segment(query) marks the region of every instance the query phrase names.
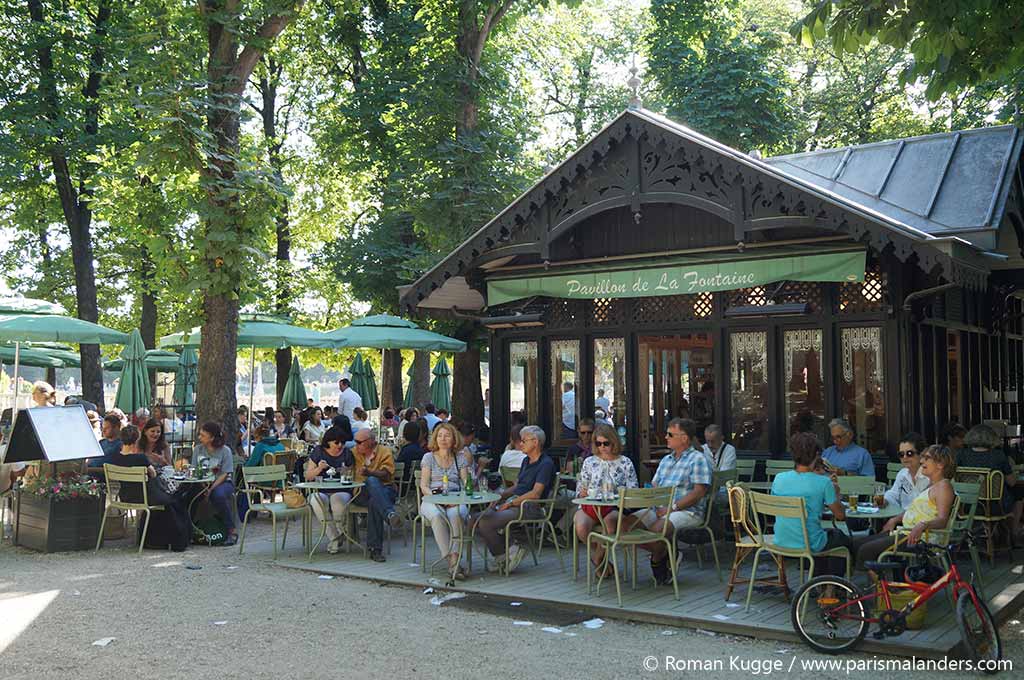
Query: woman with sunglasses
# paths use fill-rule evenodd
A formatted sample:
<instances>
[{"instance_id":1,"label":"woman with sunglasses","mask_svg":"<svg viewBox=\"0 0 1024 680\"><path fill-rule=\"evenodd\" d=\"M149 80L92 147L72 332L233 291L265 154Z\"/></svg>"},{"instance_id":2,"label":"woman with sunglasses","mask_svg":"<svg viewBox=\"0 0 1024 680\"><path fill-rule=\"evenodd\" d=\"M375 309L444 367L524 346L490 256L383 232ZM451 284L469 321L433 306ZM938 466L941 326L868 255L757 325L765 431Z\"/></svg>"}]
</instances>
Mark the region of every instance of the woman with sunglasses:
<instances>
[{"instance_id":1,"label":"woman with sunglasses","mask_svg":"<svg viewBox=\"0 0 1024 680\"><path fill-rule=\"evenodd\" d=\"M920 434L912 432L903 436L899 444L899 456L903 467L896 476L892 488L885 492L886 503L890 505L898 505L904 510L908 509L915 498L930 487L931 480L920 472L920 454L927 446L925 440ZM894 529L897 523L894 517L884 527L885 532Z\"/></svg>"},{"instance_id":2,"label":"woman with sunglasses","mask_svg":"<svg viewBox=\"0 0 1024 680\"><path fill-rule=\"evenodd\" d=\"M890 533L891 528L901 527L909 530L907 544L912 545L921 540L929 540L928 530L946 528L956 495L951 482L957 467L952 450L947 446L935 445L926 448L920 455L920 473L931 481L930 487L914 499L904 513L889 521L881 533L854 538L853 545L857 566L862 568L867 561L875 561L884 551L892 549L894 540Z\"/></svg>"},{"instance_id":3,"label":"woman with sunglasses","mask_svg":"<svg viewBox=\"0 0 1024 680\"><path fill-rule=\"evenodd\" d=\"M585 459L577 481L577 497L586 497L590 489L601 487L603 481L610 480L615 489L622 487L635 488L639 486L635 469L630 459L622 454L620 440L614 428L605 424L600 424L594 427L593 444L593 454ZM597 524L602 523L606 532L614 532L618 514L613 508L584 505L574 515L574 527L578 539L585 544ZM597 543L590 554L595 566L600 566L604 559L604 549ZM598 575L605 576L610 575L611 565L607 565L607 573Z\"/></svg>"}]
</instances>

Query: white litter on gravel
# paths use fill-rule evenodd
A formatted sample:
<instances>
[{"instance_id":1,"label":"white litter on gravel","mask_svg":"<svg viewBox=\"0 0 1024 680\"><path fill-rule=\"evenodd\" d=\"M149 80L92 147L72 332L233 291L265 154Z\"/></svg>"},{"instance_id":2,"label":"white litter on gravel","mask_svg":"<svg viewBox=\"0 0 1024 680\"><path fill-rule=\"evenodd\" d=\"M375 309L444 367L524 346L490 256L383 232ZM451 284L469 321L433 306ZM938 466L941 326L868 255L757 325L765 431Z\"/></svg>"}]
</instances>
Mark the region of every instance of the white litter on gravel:
<instances>
[{"instance_id":1,"label":"white litter on gravel","mask_svg":"<svg viewBox=\"0 0 1024 680\"><path fill-rule=\"evenodd\" d=\"M220 620L222 621L217 621L211 622L214 624L212 625L222 626L227 624L229 622L226 620Z\"/></svg>"},{"instance_id":2,"label":"white litter on gravel","mask_svg":"<svg viewBox=\"0 0 1024 680\"><path fill-rule=\"evenodd\" d=\"M509 602L510 606L514 607L518 607L522 605L522 602Z\"/></svg>"},{"instance_id":3,"label":"white litter on gravel","mask_svg":"<svg viewBox=\"0 0 1024 680\"><path fill-rule=\"evenodd\" d=\"M597 629L602 627L605 623L603 619L598 618L594 618L583 622L582 625L589 629Z\"/></svg>"},{"instance_id":4,"label":"white litter on gravel","mask_svg":"<svg viewBox=\"0 0 1024 680\"><path fill-rule=\"evenodd\" d=\"M335 578L333 577L335 576L331 575L322 574L317 577L321 580L331 580Z\"/></svg>"},{"instance_id":5,"label":"white litter on gravel","mask_svg":"<svg viewBox=\"0 0 1024 680\"><path fill-rule=\"evenodd\" d=\"M92 644L92 646L106 647L117 638L115 637L106 637L95 641Z\"/></svg>"},{"instance_id":6,"label":"white litter on gravel","mask_svg":"<svg viewBox=\"0 0 1024 680\"><path fill-rule=\"evenodd\" d=\"M562 632L563 631L559 628L555 627L546 627L542 628L543 633L544 632L556 634L561 634Z\"/></svg>"},{"instance_id":7,"label":"white litter on gravel","mask_svg":"<svg viewBox=\"0 0 1024 680\"><path fill-rule=\"evenodd\" d=\"M452 592L442 596L436 595L431 599L431 604L435 606L439 606L446 602L453 600L465 598L466 594L462 592Z\"/></svg>"},{"instance_id":8,"label":"white litter on gravel","mask_svg":"<svg viewBox=\"0 0 1024 680\"><path fill-rule=\"evenodd\" d=\"M528 621L513 621L513 625L520 626L532 626L534 622Z\"/></svg>"}]
</instances>

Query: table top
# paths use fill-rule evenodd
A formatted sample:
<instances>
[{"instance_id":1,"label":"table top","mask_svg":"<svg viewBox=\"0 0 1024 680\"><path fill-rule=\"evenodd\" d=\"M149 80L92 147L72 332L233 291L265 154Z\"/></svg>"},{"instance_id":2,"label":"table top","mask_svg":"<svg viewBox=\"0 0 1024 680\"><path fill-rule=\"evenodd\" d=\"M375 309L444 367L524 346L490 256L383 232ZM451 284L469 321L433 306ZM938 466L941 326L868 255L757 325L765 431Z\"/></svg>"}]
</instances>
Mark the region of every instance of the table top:
<instances>
[{"instance_id":1,"label":"table top","mask_svg":"<svg viewBox=\"0 0 1024 680\"><path fill-rule=\"evenodd\" d=\"M489 492L476 492L472 494L459 493L441 494L433 494L421 497L424 502L441 505L465 505L488 504L496 501L500 499L500 495Z\"/></svg>"},{"instance_id":2,"label":"table top","mask_svg":"<svg viewBox=\"0 0 1024 680\"><path fill-rule=\"evenodd\" d=\"M335 490L340 490L363 487L365 483L359 482L346 482L334 481L314 482L304 481L294 485L295 488L306 489L315 489L320 490L324 489Z\"/></svg>"},{"instance_id":3,"label":"table top","mask_svg":"<svg viewBox=\"0 0 1024 680\"><path fill-rule=\"evenodd\" d=\"M194 484L211 483L217 478L213 475L201 478L173 478L180 484Z\"/></svg>"},{"instance_id":4,"label":"table top","mask_svg":"<svg viewBox=\"0 0 1024 680\"><path fill-rule=\"evenodd\" d=\"M888 519L900 515L903 511L901 506L893 504L889 504L875 512L868 512L852 511L847 508L846 515L847 518L869 519Z\"/></svg>"},{"instance_id":5,"label":"table top","mask_svg":"<svg viewBox=\"0 0 1024 680\"><path fill-rule=\"evenodd\" d=\"M618 495L614 499L608 500L601 500L596 498L584 497L579 497L572 499L572 502L577 505L581 505L605 507L618 507Z\"/></svg>"}]
</instances>

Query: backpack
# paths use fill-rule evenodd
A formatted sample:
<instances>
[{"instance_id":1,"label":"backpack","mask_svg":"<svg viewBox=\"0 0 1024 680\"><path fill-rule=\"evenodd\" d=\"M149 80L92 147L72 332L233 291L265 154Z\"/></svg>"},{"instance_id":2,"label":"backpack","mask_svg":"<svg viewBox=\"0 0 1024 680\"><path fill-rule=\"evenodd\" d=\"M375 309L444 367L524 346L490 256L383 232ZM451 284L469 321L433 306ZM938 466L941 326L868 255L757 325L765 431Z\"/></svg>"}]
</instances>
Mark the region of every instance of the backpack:
<instances>
[{"instance_id":1,"label":"backpack","mask_svg":"<svg viewBox=\"0 0 1024 680\"><path fill-rule=\"evenodd\" d=\"M192 539L193 543L212 546L223 544L227 536L226 528L223 522L218 518L209 502L204 501L199 503L196 513Z\"/></svg>"}]
</instances>

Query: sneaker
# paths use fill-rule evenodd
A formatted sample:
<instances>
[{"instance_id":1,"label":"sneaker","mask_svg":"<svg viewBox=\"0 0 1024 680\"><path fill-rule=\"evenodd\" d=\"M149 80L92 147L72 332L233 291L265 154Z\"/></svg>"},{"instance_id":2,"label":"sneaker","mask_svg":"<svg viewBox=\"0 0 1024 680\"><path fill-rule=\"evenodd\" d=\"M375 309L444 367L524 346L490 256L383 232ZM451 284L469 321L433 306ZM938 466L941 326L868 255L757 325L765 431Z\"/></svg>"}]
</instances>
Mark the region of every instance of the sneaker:
<instances>
[{"instance_id":1,"label":"sneaker","mask_svg":"<svg viewBox=\"0 0 1024 680\"><path fill-rule=\"evenodd\" d=\"M671 574L669 569L667 560L663 560L660 562L654 562L653 559L650 563L651 570L654 576L655 582L659 585L671 584Z\"/></svg>"},{"instance_id":2,"label":"sneaker","mask_svg":"<svg viewBox=\"0 0 1024 680\"><path fill-rule=\"evenodd\" d=\"M488 573L497 573L503 570L506 559L506 555L500 555L502 556L493 557L492 561L488 563L487 568Z\"/></svg>"},{"instance_id":3,"label":"sneaker","mask_svg":"<svg viewBox=\"0 0 1024 680\"><path fill-rule=\"evenodd\" d=\"M387 561L381 549L370 549L369 554L369 559L375 562L381 563Z\"/></svg>"},{"instance_id":4,"label":"sneaker","mask_svg":"<svg viewBox=\"0 0 1024 680\"><path fill-rule=\"evenodd\" d=\"M399 529L402 525L402 519L400 515L396 512L393 511L388 514L386 518L388 522L392 529Z\"/></svg>"},{"instance_id":5,"label":"sneaker","mask_svg":"<svg viewBox=\"0 0 1024 680\"><path fill-rule=\"evenodd\" d=\"M236 544L238 539L237 538L237 534L230 533L226 538L222 544L224 546L232 546Z\"/></svg>"},{"instance_id":6,"label":"sneaker","mask_svg":"<svg viewBox=\"0 0 1024 680\"><path fill-rule=\"evenodd\" d=\"M336 538L330 541L327 548L327 552L330 554L337 554L340 549L340 539Z\"/></svg>"},{"instance_id":7,"label":"sneaker","mask_svg":"<svg viewBox=\"0 0 1024 680\"><path fill-rule=\"evenodd\" d=\"M517 544L511 547L508 556L508 571L510 572L515 570L523 560L527 552L528 551L521 546Z\"/></svg>"}]
</instances>

